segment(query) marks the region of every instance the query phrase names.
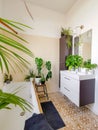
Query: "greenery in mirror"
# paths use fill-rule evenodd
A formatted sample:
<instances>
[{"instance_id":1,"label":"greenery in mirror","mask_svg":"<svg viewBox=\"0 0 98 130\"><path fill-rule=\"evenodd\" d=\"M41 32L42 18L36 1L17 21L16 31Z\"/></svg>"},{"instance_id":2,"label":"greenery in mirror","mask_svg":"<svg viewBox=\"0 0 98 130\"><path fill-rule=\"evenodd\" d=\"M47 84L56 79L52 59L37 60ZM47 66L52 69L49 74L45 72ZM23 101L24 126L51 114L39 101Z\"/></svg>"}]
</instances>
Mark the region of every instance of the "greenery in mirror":
<instances>
[{"instance_id":1,"label":"greenery in mirror","mask_svg":"<svg viewBox=\"0 0 98 130\"><path fill-rule=\"evenodd\" d=\"M83 58L81 56L77 55L70 55L68 56L67 57L65 63L65 64L68 68L70 71L72 69L76 69L82 66L83 64Z\"/></svg>"},{"instance_id":2,"label":"greenery in mirror","mask_svg":"<svg viewBox=\"0 0 98 130\"><path fill-rule=\"evenodd\" d=\"M84 61L83 66L85 68L90 69L88 70L93 69L97 68L98 65L94 63L94 64L91 63L91 59L86 60L88 61Z\"/></svg>"},{"instance_id":3,"label":"greenery in mirror","mask_svg":"<svg viewBox=\"0 0 98 130\"><path fill-rule=\"evenodd\" d=\"M33 58L33 54L26 46L25 48L25 43L28 43L28 41L27 41L18 35L18 33L15 29L19 30L24 31L24 27L28 28L32 28L24 24L10 20L6 19L0 17L0 68L2 72L6 72L8 73L10 72L10 68L14 70L14 71L18 69L23 72L24 68L28 68L29 63L25 58L20 55L19 56L19 52L23 53ZM1 90L0 91L0 109L6 108L9 109L8 104L14 104L15 106L18 105L23 111L32 109L31 108L31 105L25 100L20 97L10 93L6 93ZM21 43L24 42L24 45ZM15 40L16 39L18 40Z\"/></svg>"}]
</instances>

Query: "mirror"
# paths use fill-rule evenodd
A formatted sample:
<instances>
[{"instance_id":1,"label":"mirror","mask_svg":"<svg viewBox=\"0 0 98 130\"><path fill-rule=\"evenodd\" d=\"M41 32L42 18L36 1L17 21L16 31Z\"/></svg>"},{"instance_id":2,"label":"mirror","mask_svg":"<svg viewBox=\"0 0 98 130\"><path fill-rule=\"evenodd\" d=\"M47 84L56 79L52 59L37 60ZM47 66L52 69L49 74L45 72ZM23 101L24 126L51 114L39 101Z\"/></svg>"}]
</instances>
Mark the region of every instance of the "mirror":
<instances>
[{"instance_id":1,"label":"mirror","mask_svg":"<svg viewBox=\"0 0 98 130\"><path fill-rule=\"evenodd\" d=\"M80 37L75 37L74 40L74 54L77 54L83 57L84 61L90 59L91 59L91 48L92 44L91 46L92 42L92 30L91 29L89 30L86 32L85 32L80 35L78 36Z\"/></svg>"}]
</instances>

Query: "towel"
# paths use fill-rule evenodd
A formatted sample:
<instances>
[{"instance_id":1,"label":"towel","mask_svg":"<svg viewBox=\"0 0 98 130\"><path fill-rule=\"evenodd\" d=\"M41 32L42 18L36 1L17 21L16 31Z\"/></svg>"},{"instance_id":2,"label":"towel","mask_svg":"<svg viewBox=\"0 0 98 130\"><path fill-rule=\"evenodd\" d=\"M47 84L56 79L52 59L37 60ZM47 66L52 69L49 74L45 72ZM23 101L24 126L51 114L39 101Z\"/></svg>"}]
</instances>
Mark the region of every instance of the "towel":
<instances>
[{"instance_id":1,"label":"towel","mask_svg":"<svg viewBox=\"0 0 98 130\"><path fill-rule=\"evenodd\" d=\"M44 115L45 114L38 114L34 113L32 117L31 117L25 121L25 125L24 130L54 130L48 123Z\"/></svg>"}]
</instances>

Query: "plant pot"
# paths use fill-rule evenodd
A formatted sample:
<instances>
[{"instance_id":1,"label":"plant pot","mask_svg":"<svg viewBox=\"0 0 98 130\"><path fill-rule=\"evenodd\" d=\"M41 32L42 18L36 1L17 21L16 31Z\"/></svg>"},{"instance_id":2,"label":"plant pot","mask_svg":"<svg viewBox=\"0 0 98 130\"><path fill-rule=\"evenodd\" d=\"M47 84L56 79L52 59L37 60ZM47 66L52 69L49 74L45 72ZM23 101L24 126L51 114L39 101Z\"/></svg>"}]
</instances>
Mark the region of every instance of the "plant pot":
<instances>
[{"instance_id":1,"label":"plant pot","mask_svg":"<svg viewBox=\"0 0 98 130\"><path fill-rule=\"evenodd\" d=\"M41 80L40 82L41 78L37 78L36 76L35 80L35 84L40 85L41 84Z\"/></svg>"},{"instance_id":2,"label":"plant pot","mask_svg":"<svg viewBox=\"0 0 98 130\"><path fill-rule=\"evenodd\" d=\"M45 81L41 81L41 84L45 84Z\"/></svg>"},{"instance_id":3,"label":"plant pot","mask_svg":"<svg viewBox=\"0 0 98 130\"><path fill-rule=\"evenodd\" d=\"M30 82L33 82L34 80L34 78L30 78Z\"/></svg>"}]
</instances>

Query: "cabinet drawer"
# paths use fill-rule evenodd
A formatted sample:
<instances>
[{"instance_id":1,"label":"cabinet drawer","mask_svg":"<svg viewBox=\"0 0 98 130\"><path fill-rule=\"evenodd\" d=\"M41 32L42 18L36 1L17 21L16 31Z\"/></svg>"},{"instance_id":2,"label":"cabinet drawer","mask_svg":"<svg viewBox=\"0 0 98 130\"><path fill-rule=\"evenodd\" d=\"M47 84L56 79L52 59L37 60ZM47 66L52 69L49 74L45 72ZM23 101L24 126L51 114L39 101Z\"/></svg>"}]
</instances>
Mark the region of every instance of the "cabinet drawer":
<instances>
[{"instance_id":1,"label":"cabinet drawer","mask_svg":"<svg viewBox=\"0 0 98 130\"><path fill-rule=\"evenodd\" d=\"M63 94L69 98L70 96L70 90L64 86L63 90Z\"/></svg>"},{"instance_id":2,"label":"cabinet drawer","mask_svg":"<svg viewBox=\"0 0 98 130\"><path fill-rule=\"evenodd\" d=\"M70 84L69 82L70 90L74 93L79 94L80 88L80 82L77 80L71 79Z\"/></svg>"},{"instance_id":3,"label":"cabinet drawer","mask_svg":"<svg viewBox=\"0 0 98 130\"><path fill-rule=\"evenodd\" d=\"M70 100L75 104L78 106L79 106L80 99L79 94L80 93L75 93L72 91L71 90L70 96Z\"/></svg>"},{"instance_id":4,"label":"cabinet drawer","mask_svg":"<svg viewBox=\"0 0 98 130\"><path fill-rule=\"evenodd\" d=\"M81 106L86 105L92 103L94 103L95 95L95 80L93 75L81 75L83 76L76 74L66 71L61 71L60 76L61 76L60 81L61 88L60 88L62 93L68 97L72 102L78 106Z\"/></svg>"},{"instance_id":5,"label":"cabinet drawer","mask_svg":"<svg viewBox=\"0 0 98 130\"><path fill-rule=\"evenodd\" d=\"M76 80L69 77L62 76L61 79L61 84L71 91L73 91L77 93L79 93L79 84L80 84L79 80Z\"/></svg>"}]
</instances>

